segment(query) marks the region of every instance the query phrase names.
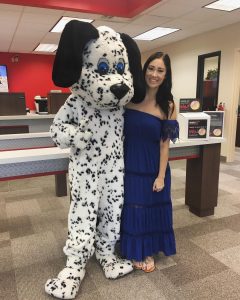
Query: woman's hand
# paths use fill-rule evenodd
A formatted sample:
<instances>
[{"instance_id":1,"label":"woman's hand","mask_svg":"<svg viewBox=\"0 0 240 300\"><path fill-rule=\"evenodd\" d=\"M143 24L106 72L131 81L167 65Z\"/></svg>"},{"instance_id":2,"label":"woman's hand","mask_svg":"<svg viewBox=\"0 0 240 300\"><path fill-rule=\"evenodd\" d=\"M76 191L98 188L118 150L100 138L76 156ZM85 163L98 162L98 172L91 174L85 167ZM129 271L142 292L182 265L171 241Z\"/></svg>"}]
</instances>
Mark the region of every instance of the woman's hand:
<instances>
[{"instance_id":1,"label":"woman's hand","mask_svg":"<svg viewBox=\"0 0 240 300\"><path fill-rule=\"evenodd\" d=\"M160 177L157 177L154 182L153 187L153 191L158 192L160 192L164 187L164 178Z\"/></svg>"}]
</instances>

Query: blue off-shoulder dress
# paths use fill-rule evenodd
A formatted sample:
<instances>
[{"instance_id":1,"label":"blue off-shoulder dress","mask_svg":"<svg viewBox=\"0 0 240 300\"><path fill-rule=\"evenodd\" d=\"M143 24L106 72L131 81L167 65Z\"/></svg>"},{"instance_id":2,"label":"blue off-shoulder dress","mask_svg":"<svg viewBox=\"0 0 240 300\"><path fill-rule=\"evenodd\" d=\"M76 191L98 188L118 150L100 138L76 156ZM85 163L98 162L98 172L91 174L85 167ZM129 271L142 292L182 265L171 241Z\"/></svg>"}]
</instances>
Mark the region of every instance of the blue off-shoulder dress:
<instances>
[{"instance_id":1,"label":"blue off-shoulder dress","mask_svg":"<svg viewBox=\"0 0 240 300\"><path fill-rule=\"evenodd\" d=\"M125 163L124 192L124 202L121 220L121 230L120 247L122 256L128 259L133 259L137 261L143 261L147 256L151 256L161 251L168 256L176 253L176 249L172 218L171 185L171 177L169 164L167 165L165 177L165 185L163 190L159 192L153 192L153 184L159 172L160 152L160 140L170 139L175 142L179 135L179 128L177 120L163 120L151 114L132 109L126 109L124 116L124 133L125 137L124 142L124 159Z\"/></svg>"}]
</instances>

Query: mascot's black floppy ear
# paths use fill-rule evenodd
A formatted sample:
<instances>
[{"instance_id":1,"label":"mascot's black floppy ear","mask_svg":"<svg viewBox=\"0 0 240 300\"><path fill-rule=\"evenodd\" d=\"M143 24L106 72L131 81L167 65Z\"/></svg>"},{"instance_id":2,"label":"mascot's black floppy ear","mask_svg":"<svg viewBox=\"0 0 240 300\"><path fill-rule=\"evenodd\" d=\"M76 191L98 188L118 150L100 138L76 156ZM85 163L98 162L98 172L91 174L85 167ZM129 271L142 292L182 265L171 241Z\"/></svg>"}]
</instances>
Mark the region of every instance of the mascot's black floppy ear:
<instances>
[{"instance_id":1,"label":"mascot's black floppy ear","mask_svg":"<svg viewBox=\"0 0 240 300\"><path fill-rule=\"evenodd\" d=\"M52 79L56 86L65 87L69 87L78 81L81 74L82 66L82 56L83 50L85 46L90 40L99 38L99 34L96 28L92 24L75 20L71 20L73 21L68 22L64 29L62 33L57 51L54 62L52 74Z\"/></svg>"},{"instance_id":2,"label":"mascot's black floppy ear","mask_svg":"<svg viewBox=\"0 0 240 300\"><path fill-rule=\"evenodd\" d=\"M145 96L146 90L145 86L146 86L143 74L141 62L141 55L138 47L135 41L128 35L124 33L120 33L121 38L127 50L130 68L131 74L132 72L133 77L134 95L131 101L131 102L135 103L139 103L143 100Z\"/></svg>"}]
</instances>

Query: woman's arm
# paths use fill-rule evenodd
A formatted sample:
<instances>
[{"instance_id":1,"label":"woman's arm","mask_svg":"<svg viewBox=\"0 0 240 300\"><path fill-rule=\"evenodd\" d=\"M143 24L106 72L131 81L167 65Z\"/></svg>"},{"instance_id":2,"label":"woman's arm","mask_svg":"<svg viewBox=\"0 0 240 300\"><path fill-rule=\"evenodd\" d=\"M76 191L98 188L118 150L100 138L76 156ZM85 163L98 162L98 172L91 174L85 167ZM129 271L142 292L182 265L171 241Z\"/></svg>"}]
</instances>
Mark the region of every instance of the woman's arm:
<instances>
[{"instance_id":1,"label":"woman's arm","mask_svg":"<svg viewBox=\"0 0 240 300\"><path fill-rule=\"evenodd\" d=\"M159 172L157 177L154 182L153 187L153 191L161 191L164 187L164 182L167 165L169 156L169 147L170 139L168 139L164 141L161 140L160 143L160 159ZM172 120L176 120L176 108L174 102L169 102L169 114L168 119Z\"/></svg>"},{"instance_id":2,"label":"woman's arm","mask_svg":"<svg viewBox=\"0 0 240 300\"><path fill-rule=\"evenodd\" d=\"M169 112L168 119L171 120L176 120L177 116L176 111L176 107L174 102L169 102Z\"/></svg>"},{"instance_id":3,"label":"woman's arm","mask_svg":"<svg viewBox=\"0 0 240 300\"><path fill-rule=\"evenodd\" d=\"M160 141L160 157L159 172L157 177L154 182L153 187L153 191L159 192L160 191L164 188L164 184L165 174L169 156L169 139L165 140L167 141Z\"/></svg>"}]
</instances>

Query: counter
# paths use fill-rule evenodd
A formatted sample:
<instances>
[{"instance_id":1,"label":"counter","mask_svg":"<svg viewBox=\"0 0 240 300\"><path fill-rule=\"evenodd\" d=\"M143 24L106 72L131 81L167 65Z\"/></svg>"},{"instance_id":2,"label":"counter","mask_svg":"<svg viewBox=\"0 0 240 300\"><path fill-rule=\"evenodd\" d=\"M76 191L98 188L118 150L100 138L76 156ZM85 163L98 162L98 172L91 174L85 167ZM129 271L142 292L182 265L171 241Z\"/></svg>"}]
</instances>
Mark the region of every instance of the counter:
<instances>
[{"instance_id":1,"label":"counter","mask_svg":"<svg viewBox=\"0 0 240 300\"><path fill-rule=\"evenodd\" d=\"M15 150L31 149L38 148L54 147L55 145L53 141L50 136L50 132L35 132L37 133L32 133L12 134L8 134L0 135L0 151Z\"/></svg>"},{"instance_id":2,"label":"counter","mask_svg":"<svg viewBox=\"0 0 240 300\"><path fill-rule=\"evenodd\" d=\"M38 115L40 114L28 114L26 115L22 115L0 116L0 128L2 128L1 132L4 129L6 129L6 135L11 128L28 127L30 133L37 132L44 132L49 131L50 126L53 122L54 114ZM13 131L9 133L14 133L14 131Z\"/></svg>"},{"instance_id":3,"label":"counter","mask_svg":"<svg viewBox=\"0 0 240 300\"><path fill-rule=\"evenodd\" d=\"M191 212L201 217L212 215L214 214L214 209L217 205L219 176L220 156L221 143L225 141L223 138L212 138L207 141L180 141L175 144L170 144L170 160L187 159L186 175L185 202ZM67 194L66 181L66 174L68 170L68 161L69 149L61 149L54 147L52 148L33 149L1 152L0 159L0 181L36 176L51 175L55 175L56 183L56 195L63 196Z\"/></svg>"},{"instance_id":4,"label":"counter","mask_svg":"<svg viewBox=\"0 0 240 300\"><path fill-rule=\"evenodd\" d=\"M28 113L30 114L22 115L0 116L0 121L7 121L12 120L10 121L19 120L24 120L28 121L28 120L45 119L53 119L55 115L53 114L40 114Z\"/></svg>"}]
</instances>

